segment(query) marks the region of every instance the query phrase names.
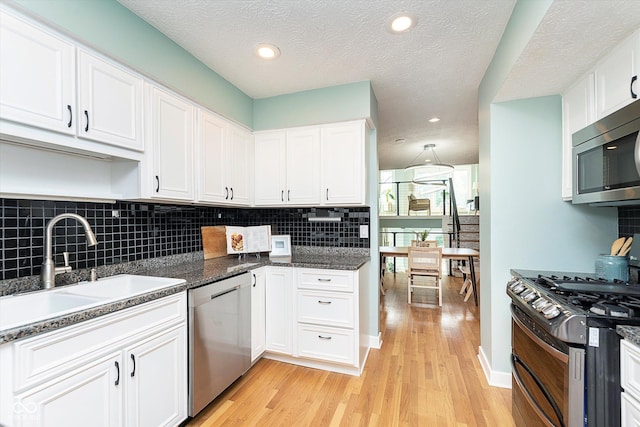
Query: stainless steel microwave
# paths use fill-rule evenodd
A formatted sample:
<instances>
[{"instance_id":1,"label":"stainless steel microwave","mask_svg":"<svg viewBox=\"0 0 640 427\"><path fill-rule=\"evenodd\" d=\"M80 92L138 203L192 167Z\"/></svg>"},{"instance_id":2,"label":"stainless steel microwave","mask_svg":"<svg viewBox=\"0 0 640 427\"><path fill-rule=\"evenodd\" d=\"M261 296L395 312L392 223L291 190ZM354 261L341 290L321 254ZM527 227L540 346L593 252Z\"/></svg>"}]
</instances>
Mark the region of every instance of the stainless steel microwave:
<instances>
[{"instance_id":1,"label":"stainless steel microwave","mask_svg":"<svg viewBox=\"0 0 640 427\"><path fill-rule=\"evenodd\" d=\"M573 154L573 189L572 204L592 204L613 205L640 204L640 100L637 100L572 135Z\"/></svg>"}]
</instances>

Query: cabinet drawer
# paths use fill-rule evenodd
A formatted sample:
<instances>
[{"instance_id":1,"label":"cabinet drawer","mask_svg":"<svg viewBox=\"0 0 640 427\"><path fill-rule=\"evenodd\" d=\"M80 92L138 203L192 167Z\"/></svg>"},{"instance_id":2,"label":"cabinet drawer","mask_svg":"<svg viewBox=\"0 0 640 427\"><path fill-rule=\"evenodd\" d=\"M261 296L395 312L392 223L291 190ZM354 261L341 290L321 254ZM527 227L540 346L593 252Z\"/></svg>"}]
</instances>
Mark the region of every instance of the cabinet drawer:
<instances>
[{"instance_id":1,"label":"cabinet drawer","mask_svg":"<svg viewBox=\"0 0 640 427\"><path fill-rule=\"evenodd\" d=\"M186 321L186 292L177 294L104 316L37 336L16 342L13 348L13 357L15 361L14 382L14 391L18 391L59 375L100 356L116 345L123 345L127 339L139 339L141 334L151 333L160 328Z\"/></svg>"},{"instance_id":2,"label":"cabinet drawer","mask_svg":"<svg viewBox=\"0 0 640 427\"><path fill-rule=\"evenodd\" d=\"M325 270L321 269L298 269L296 282L299 289L310 289L327 290L347 292L353 292L354 288L354 273L351 271Z\"/></svg>"},{"instance_id":3,"label":"cabinet drawer","mask_svg":"<svg viewBox=\"0 0 640 427\"><path fill-rule=\"evenodd\" d=\"M297 299L298 305L298 322L310 323L348 328L353 328L355 314L353 296L351 293L326 292L299 290Z\"/></svg>"},{"instance_id":4,"label":"cabinet drawer","mask_svg":"<svg viewBox=\"0 0 640 427\"><path fill-rule=\"evenodd\" d=\"M626 392L622 392L621 395L621 426L636 426L640 425L640 402L639 402Z\"/></svg>"},{"instance_id":5,"label":"cabinet drawer","mask_svg":"<svg viewBox=\"0 0 640 427\"><path fill-rule=\"evenodd\" d=\"M627 393L630 393L640 398L640 349L628 341L623 339L621 342L620 365L621 363L621 385Z\"/></svg>"},{"instance_id":6,"label":"cabinet drawer","mask_svg":"<svg viewBox=\"0 0 640 427\"><path fill-rule=\"evenodd\" d=\"M349 329L342 329L300 324L298 326L298 354L297 356L344 364L355 365L355 338L353 330Z\"/></svg>"}]
</instances>

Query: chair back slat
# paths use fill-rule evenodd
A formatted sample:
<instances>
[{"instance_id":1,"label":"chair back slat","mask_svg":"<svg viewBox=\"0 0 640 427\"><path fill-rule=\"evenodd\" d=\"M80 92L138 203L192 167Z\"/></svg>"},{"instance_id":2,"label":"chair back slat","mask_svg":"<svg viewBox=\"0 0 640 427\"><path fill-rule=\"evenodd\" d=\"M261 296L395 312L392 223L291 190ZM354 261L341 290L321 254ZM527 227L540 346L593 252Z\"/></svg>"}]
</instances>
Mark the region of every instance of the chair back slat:
<instances>
[{"instance_id":1,"label":"chair back slat","mask_svg":"<svg viewBox=\"0 0 640 427\"><path fill-rule=\"evenodd\" d=\"M436 273L440 276L442 265L442 248L434 247L409 247L408 254L408 261L409 273L411 274L415 272L425 272L427 271Z\"/></svg>"}]
</instances>

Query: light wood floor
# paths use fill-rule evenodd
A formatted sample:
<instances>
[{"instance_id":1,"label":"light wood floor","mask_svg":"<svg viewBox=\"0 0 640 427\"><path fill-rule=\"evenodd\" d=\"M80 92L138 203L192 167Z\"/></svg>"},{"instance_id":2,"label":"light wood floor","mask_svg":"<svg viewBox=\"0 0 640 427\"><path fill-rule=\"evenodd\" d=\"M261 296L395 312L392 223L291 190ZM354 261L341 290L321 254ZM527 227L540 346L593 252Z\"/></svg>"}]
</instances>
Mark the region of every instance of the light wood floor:
<instances>
[{"instance_id":1,"label":"light wood floor","mask_svg":"<svg viewBox=\"0 0 640 427\"><path fill-rule=\"evenodd\" d=\"M408 306L406 294L406 275L399 273L394 281L394 274L386 273L387 296L382 297L380 309L383 344L381 350L371 350L363 375L359 377L321 371L263 359L190 422L188 426L411 426L512 426L510 390L488 386L478 361L479 331L478 310L472 302L464 303L457 292L461 285L461 278L444 277L443 308L432 305L424 307ZM434 295L423 295L429 299L436 302Z\"/></svg>"}]
</instances>

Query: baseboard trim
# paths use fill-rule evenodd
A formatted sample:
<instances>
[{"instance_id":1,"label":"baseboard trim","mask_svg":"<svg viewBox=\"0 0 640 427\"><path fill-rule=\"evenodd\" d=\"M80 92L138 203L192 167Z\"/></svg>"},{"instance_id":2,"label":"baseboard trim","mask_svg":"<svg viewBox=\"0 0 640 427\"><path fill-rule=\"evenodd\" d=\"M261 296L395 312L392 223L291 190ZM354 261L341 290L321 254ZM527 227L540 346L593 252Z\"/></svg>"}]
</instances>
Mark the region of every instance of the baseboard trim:
<instances>
[{"instance_id":1,"label":"baseboard trim","mask_svg":"<svg viewBox=\"0 0 640 427\"><path fill-rule=\"evenodd\" d=\"M370 348L379 349L381 348L382 344L381 332L379 332L378 336L369 336L369 346Z\"/></svg>"},{"instance_id":2,"label":"baseboard trim","mask_svg":"<svg viewBox=\"0 0 640 427\"><path fill-rule=\"evenodd\" d=\"M478 358L488 383L491 386L510 389L512 388L511 376L511 372L501 372L492 370L485 353L482 348L482 346L479 346Z\"/></svg>"}]
</instances>

